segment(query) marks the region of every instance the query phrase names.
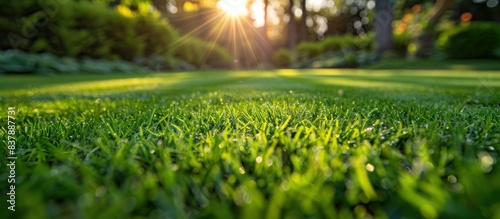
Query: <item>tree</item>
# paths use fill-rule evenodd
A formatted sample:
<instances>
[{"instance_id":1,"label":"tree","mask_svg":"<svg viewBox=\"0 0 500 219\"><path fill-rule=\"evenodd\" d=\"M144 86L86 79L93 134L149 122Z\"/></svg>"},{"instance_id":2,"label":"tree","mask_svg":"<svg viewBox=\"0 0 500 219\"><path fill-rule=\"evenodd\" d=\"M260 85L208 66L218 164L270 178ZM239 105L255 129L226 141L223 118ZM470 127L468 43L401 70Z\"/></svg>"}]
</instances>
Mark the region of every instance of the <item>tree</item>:
<instances>
[{"instance_id":1,"label":"tree","mask_svg":"<svg viewBox=\"0 0 500 219\"><path fill-rule=\"evenodd\" d=\"M428 24L425 27L422 32L419 36L416 42L417 46L417 51L416 55L421 58L429 56L432 50L433 43L435 39L435 29L441 18L445 13L447 11L452 7L456 0L437 0L433 7L431 15L430 15Z\"/></svg>"},{"instance_id":2,"label":"tree","mask_svg":"<svg viewBox=\"0 0 500 219\"><path fill-rule=\"evenodd\" d=\"M307 41L308 39L308 28L306 22L307 14L306 4L306 0L300 0L300 8L302 12L299 29L300 33L299 35L300 39L300 41Z\"/></svg>"},{"instance_id":3,"label":"tree","mask_svg":"<svg viewBox=\"0 0 500 219\"><path fill-rule=\"evenodd\" d=\"M392 45L392 30L393 12L392 7L393 5L390 0L376 0L375 11L376 9L375 26L375 40L377 44L376 55L376 59L380 59L382 53L386 51L391 49Z\"/></svg>"},{"instance_id":4,"label":"tree","mask_svg":"<svg viewBox=\"0 0 500 219\"><path fill-rule=\"evenodd\" d=\"M300 20L297 20L295 16L294 5L295 1L293 0L289 0L288 11L288 12L290 19L288 26L289 47L290 49L294 49L296 44L301 41L307 41L309 37L308 36L308 28L306 24L306 18L308 13L306 7L306 0L299 0L299 7L302 13L300 17Z\"/></svg>"},{"instance_id":5,"label":"tree","mask_svg":"<svg viewBox=\"0 0 500 219\"><path fill-rule=\"evenodd\" d=\"M288 3L287 11L289 18L288 27L287 25L288 37L287 35L288 48L291 50L295 50L295 49L297 42L297 24L296 20L294 16L293 8L294 4L294 0L289 0Z\"/></svg>"}]
</instances>

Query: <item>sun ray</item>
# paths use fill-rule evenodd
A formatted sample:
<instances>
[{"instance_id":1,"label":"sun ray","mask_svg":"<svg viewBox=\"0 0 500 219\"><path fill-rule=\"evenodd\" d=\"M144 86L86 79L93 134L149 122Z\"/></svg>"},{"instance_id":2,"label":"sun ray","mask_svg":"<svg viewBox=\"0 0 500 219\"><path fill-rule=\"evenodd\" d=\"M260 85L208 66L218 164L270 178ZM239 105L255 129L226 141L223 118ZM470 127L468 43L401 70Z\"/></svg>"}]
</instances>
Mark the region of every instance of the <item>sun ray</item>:
<instances>
[{"instance_id":1,"label":"sun ray","mask_svg":"<svg viewBox=\"0 0 500 219\"><path fill-rule=\"evenodd\" d=\"M175 49L186 43L190 37L199 37L205 40L209 46L206 50L199 54L203 60L207 61L214 49L216 44L225 47L234 61L234 67L249 67L249 65L258 64L264 62L269 62L271 59L271 53L262 51L271 51L273 48L270 43L263 35L262 31L258 29L243 14L235 16L237 13L228 13L228 8L225 9L220 7L209 11L200 11L200 13L209 14L213 15L191 30L175 41L171 47ZM246 4L241 5L235 4L227 4L226 7L242 7L246 10ZM189 16L178 18L177 23L181 20L187 20L195 15L191 13ZM229 3L228 1L235 2L235 0L219 0L222 2ZM236 0L243 2L247 0ZM214 14L214 10L219 12Z\"/></svg>"},{"instance_id":2,"label":"sun ray","mask_svg":"<svg viewBox=\"0 0 500 219\"><path fill-rule=\"evenodd\" d=\"M233 49L234 63L235 67L238 68L239 66L239 61L238 52L236 44L236 38L235 23L235 19L231 19L231 26L230 30L232 38Z\"/></svg>"},{"instance_id":3,"label":"sun ray","mask_svg":"<svg viewBox=\"0 0 500 219\"><path fill-rule=\"evenodd\" d=\"M255 44L257 46L259 50L266 50L268 49L273 50L273 46L262 36L261 32L260 32L253 28L248 28L255 33L250 35L254 41L259 42ZM269 60L271 59L270 54L269 54L263 53L264 59ZM253 25L246 20L242 20L248 25ZM262 43L263 42L265 43Z\"/></svg>"},{"instance_id":4,"label":"sun ray","mask_svg":"<svg viewBox=\"0 0 500 219\"><path fill-rule=\"evenodd\" d=\"M257 37L265 43L266 44L260 46L267 46L271 49L273 49L273 46L263 37L265 36L262 36L260 32L259 33L256 29L252 28L248 28L252 31L257 35ZM246 20L242 20L248 25L253 25Z\"/></svg>"},{"instance_id":5,"label":"sun ray","mask_svg":"<svg viewBox=\"0 0 500 219\"><path fill-rule=\"evenodd\" d=\"M225 28L229 19L228 17L224 17L224 18L218 21L217 24L214 25L214 27L220 27L218 28L213 28L209 33L207 36L209 37L213 36L217 31L217 34L214 40L216 42L217 42L219 37Z\"/></svg>"},{"instance_id":6,"label":"sun ray","mask_svg":"<svg viewBox=\"0 0 500 219\"><path fill-rule=\"evenodd\" d=\"M218 15L213 17L194 29L189 32L185 34L181 37L173 42L170 46L175 45L174 47L171 47L171 49L175 49L182 45L186 42L189 37L193 37L191 36L196 34L193 34L202 29L202 28L206 28L210 27L207 25L209 24L215 20L223 16L223 14L218 14Z\"/></svg>"},{"instance_id":7,"label":"sun ray","mask_svg":"<svg viewBox=\"0 0 500 219\"><path fill-rule=\"evenodd\" d=\"M226 17L216 23L216 26L221 25L221 28L217 31L214 29L211 30L208 36L210 36L209 37L216 32L217 32L215 37L213 41L210 44L209 50L205 53L203 59L206 60L216 44L219 40L220 36L222 35L223 31L227 24L227 22L230 20Z\"/></svg>"},{"instance_id":8,"label":"sun ray","mask_svg":"<svg viewBox=\"0 0 500 219\"><path fill-rule=\"evenodd\" d=\"M205 10L201 10L197 11L194 13L183 13L182 16L176 16L170 17L168 18L174 21L181 21L190 19L198 17L200 15L210 15L214 13L214 11L221 11L216 9L210 8L212 9ZM219 12L218 14L220 14Z\"/></svg>"},{"instance_id":9,"label":"sun ray","mask_svg":"<svg viewBox=\"0 0 500 219\"><path fill-rule=\"evenodd\" d=\"M240 20L241 19L236 20L237 24L237 25L245 40L244 41L246 42L251 54L254 59L254 60L257 64L259 61L254 51L246 32L243 28L243 26Z\"/></svg>"}]
</instances>

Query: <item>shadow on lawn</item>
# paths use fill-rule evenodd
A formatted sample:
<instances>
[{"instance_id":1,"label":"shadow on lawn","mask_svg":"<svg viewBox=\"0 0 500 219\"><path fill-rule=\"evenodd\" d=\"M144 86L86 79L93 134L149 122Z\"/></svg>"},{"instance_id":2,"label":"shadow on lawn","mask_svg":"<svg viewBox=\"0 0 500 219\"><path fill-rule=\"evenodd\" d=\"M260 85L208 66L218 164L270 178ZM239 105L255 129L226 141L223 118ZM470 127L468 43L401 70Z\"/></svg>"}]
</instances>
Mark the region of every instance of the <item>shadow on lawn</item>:
<instances>
[{"instance_id":1,"label":"shadow on lawn","mask_svg":"<svg viewBox=\"0 0 500 219\"><path fill-rule=\"evenodd\" d=\"M358 87L376 87L389 90L392 88L403 89L412 89L433 88L448 89L473 90L478 88L496 90L500 89L500 73L494 72L487 73L483 72L475 74L460 74L460 72L453 74L449 71L439 71L434 73L426 71L378 71L366 71L353 70L353 73L341 74L330 74L327 72L320 72L311 75L307 74L300 74L286 75L290 78L295 78L299 80L303 80L322 85L332 85ZM410 74L407 72L415 72Z\"/></svg>"}]
</instances>

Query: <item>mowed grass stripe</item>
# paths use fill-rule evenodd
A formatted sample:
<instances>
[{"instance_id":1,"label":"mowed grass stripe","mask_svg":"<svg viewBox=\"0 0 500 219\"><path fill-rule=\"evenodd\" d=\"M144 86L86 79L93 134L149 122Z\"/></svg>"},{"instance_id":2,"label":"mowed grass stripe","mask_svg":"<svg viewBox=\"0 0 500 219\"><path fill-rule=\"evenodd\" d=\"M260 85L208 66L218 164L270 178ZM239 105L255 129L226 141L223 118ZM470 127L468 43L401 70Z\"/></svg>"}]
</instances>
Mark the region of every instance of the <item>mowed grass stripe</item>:
<instances>
[{"instance_id":1,"label":"mowed grass stripe","mask_svg":"<svg viewBox=\"0 0 500 219\"><path fill-rule=\"evenodd\" d=\"M10 89L0 92L2 109L13 104L17 107L18 162L15 170L21 179L18 185L18 211L15 215L0 211L2 218L194 218L361 218L365 217L388 218L482 218L497 217L500 173L498 166L500 143L500 108L492 103L498 99L496 85L484 89L470 86L458 87L439 86L431 90L405 85L394 87L383 79L407 81L412 78L423 83L431 83L433 76L419 71L412 77L405 71L401 77L385 70L368 75L369 71L337 70L279 70L272 71L205 72L157 74L142 78L107 77L101 84L87 81L75 88L63 88L78 82L77 78L69 77L57 83L48 82L44 87ZM439 77L469 78L482 77L479 73L464 71L439 72ZM380 86L363 86L356 83L370 83L372 78L379 78ZM1 85L9 83L10 78L3 78ZM114 81L120 85L105 87ZM129 80L138 80L128 87ZM338 80L350 81L339 85ZM4 183L6 175L0 175ZM2 187L0 192L9 192Z\"/></svg>"}]
</instances>

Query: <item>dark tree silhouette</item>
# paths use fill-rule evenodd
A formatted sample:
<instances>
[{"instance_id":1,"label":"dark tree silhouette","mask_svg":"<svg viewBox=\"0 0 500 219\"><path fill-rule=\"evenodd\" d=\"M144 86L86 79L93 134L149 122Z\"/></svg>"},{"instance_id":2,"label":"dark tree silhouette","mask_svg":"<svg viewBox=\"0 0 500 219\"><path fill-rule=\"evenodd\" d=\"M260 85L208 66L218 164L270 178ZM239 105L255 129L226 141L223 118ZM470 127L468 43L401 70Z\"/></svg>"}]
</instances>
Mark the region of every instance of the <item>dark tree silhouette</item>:
<instances>
[{"instance_id":1,"label":"dark tree silhouette","mask_svg":"<svg viewBox=\"0 0 500 219\"><path fill-rule=\"evenodd\" d=\"M300 35L300 41L307 41L308 39L308 28L306 22L306 20L308 13L306 9L306 0L301 0L300 3L300 8L302 12L302 14L300 22L300 26L299 30L300 32L299 37Z\"/></svg>"},{"instance_id":2,"label":"dark tree silhouette","mask_svg":"<svg viewBox=\"0 0 500 219\"><path fill-rule=\"evenodd\" d=\"M295 49L297 42L297 22L294 16L293 9L294 4L294 0L289 0L288 3L287 10L286 8L287 14L288 14L290 19L289 20L287 28L287 40L288 48L291 50L295 50Z\"/></svg>"},{"instance_id":3,"label":"dark tree silhouette","mask_svg":"<svg viewBox=\"0 0 500 219\"><path fill-rule=\"evenodd\" d=\"M375 39L377 44L376 55L376 59L380 59L382 53L386 51L391 49L392 45L392 35L393 7L393 3L389 0L375 0L376 4L375 9L376 9L375 28Z\"/></svg>"}]
</instances>

